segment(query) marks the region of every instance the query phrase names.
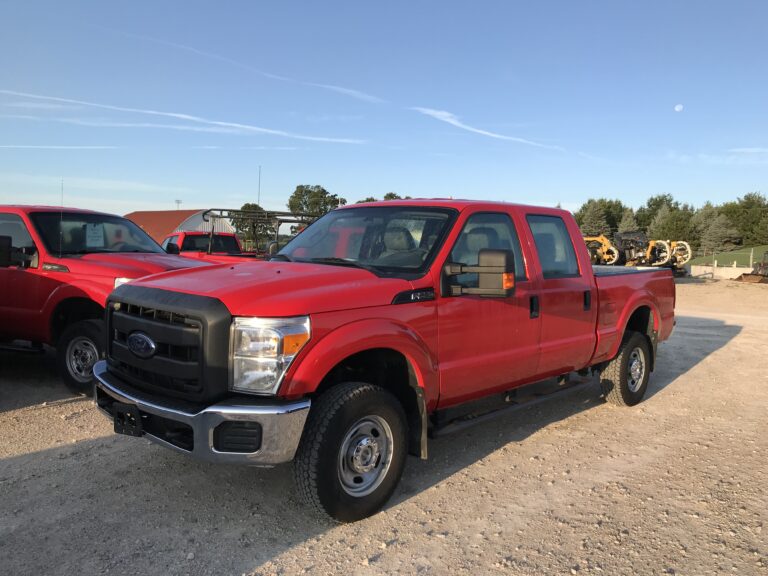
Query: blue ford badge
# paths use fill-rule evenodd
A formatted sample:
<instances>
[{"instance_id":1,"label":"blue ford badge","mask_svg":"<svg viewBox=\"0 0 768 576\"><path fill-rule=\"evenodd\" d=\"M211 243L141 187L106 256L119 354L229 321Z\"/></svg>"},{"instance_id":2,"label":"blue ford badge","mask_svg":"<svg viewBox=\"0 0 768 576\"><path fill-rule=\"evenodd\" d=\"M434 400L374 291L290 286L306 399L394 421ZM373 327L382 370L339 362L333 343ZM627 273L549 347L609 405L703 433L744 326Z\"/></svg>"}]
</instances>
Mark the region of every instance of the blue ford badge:
<instances>
[{"instance_id":1,"label":"blue ford badge","mask_svg":"<svg viewBox=\"0 0 768 576\"><path fill-rule=\"evenodd\" d=\"M127 341L128 349L137 357L146 359L152 357L155 353L157 348L155 343L149 336L142 332L134 332L128 336Z\"/></svg>"}]
</instances>

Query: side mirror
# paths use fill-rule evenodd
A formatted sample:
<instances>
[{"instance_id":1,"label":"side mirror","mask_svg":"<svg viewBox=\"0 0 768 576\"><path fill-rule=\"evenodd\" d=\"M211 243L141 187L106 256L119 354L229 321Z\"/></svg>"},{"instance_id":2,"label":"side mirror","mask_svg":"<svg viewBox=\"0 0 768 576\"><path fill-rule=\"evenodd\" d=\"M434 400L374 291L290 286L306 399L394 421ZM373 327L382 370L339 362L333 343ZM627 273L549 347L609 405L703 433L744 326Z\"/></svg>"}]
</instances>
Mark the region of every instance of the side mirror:
<instances>
[{"instance_id":1,"label":"side mirror","mask_svg":"<svg viewBox=\"0 0 768 576\"><path fill-rule=\"evenodd\" d=\"M9 236L0 236L0 267L8 267L12 265L11 256L11 248L12 238Z\"/></svg>"},{"instance_id":2,"label":"side mirror","mask_svg":"<svg viewBox=\"0 0 768 576\"><path fill-rule=\"evenodd\" d=\"M444 272L448 277L468 273L478 273L478 287L474 288L451 284L449 288L451 296L470 295L476 295L494 297L508 297L514 295L515 285L515 273L514 256L511 250L503 250L481 249L478 255L478 266L468 266L460 264L448 263L445 267Z\"/></svg>"},{"instance_id":3,"label":"side mirror","mask_svg":"<svg viewBox=\"0 0 768 576\"><path fill-rule=\"evenodd\" d=\"M277 254L279 247L277 242L270 242L267 251L268 255L272 255Z\"/></svg>"},{"instance_id":4,"label":"side mirror","mask_svg":"<svg viewBox=\"0 0 768 576\"><path fill-rule=\"evenodd\" d=\"M177 255L180 254L180 248L178 244L174 243L169 243L166 247L166 253L171 254Z\"/></svg>"}]
</instances>

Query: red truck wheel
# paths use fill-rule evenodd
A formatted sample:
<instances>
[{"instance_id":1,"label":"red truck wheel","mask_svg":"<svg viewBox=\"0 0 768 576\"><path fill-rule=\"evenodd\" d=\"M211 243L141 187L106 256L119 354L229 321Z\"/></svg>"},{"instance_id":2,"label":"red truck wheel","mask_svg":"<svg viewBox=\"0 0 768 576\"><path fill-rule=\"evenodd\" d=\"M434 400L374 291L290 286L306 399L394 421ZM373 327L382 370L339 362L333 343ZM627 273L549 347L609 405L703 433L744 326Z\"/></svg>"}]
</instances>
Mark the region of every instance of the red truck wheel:
<instances>
[{"instance_id":1,"label":"red truck wheel","mask_svg":"<svg viewBox=\"0 0 768 576\"><path fill-rule=\"evenodd\" d=\"M644 335L637 332L629 332L625 338L616 357L607 364L600 374L600 381L606 400L614 404L625 406L633 406L641 401L646 391L650 374L650 352L647 339Z\"/></svg>"},{"instance_id":2,"label":"red truck wheel","mask_svg":"<svg viewBox=\"0 0 768 576\"><path fill-rule=\"evenodd\" d=\"M57 346L57 363L60 376L66 385L74 391L83 394L90 395L93 390L94 381L92 369L95 362L102 358L104 354L104 332L102 320L82 320L69 325L63 332Z\"/></svg>"},{"instance_id":3,"label":"red truck wheel","mask_svg":"<svg viewBox=\"0 0 768 576\"><path fill-rule=\"evenodd\" d=\"M383 388L365 383L345 383L330 389L313 404L294 463L294 470L297 487L302 497L310 506L340 522L351 522L370 516L382 508L396 488L404 468L406 455L407 421L402 407L395 397Z\"/></svg>"}]
</instances>

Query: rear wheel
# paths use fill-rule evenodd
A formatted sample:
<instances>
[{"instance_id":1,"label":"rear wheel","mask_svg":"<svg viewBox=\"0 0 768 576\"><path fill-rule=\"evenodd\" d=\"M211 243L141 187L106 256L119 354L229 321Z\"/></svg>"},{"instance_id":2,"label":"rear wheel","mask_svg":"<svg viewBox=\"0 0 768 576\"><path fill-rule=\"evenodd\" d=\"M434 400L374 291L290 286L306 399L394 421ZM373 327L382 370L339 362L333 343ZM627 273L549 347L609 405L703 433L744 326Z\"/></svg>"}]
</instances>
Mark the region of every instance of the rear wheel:
<instances>
[{"instance_id":1,"label":"rear wheel","mask_svg":"<svg viewBox=\"0 0 768 576\"><path fill-rule=\"evenodd\" d=\"M355 521L370 516L382 508L396 488L403 471L406 455L407 421L401 405L393 395L381 387L363 383L344 383L331 389L321 396L312 407L294 463L294 470L297 487L304 500L316 509L341 522Z\"/></svg>"},{"instance_id":2,"label":"rear wheel","mask_svg":"<svg viewBox=\"0 0 768 576\"><path fill-rule=\"evenodd\" d=\"M59 374L66 385L75 392L86 395L92 395L94 386L93 365L104 356L104 329L102 320L82 320L69 325L64 331L57 345L57 362Z\"/></svg>"},{"instance_id":3,"label":"rear wheel","mask_svg":"<svg viewBox=\"0 0 768 576\"><path fill-rule=\"evenodd\" d=\"M628 332L615 358L609 362L601 372L600 381L606 400L614 404L626 406L633 406L641 401L647 388L650 372L650 351L647 338L638 332Z\"/></svg>"}]
</instances>

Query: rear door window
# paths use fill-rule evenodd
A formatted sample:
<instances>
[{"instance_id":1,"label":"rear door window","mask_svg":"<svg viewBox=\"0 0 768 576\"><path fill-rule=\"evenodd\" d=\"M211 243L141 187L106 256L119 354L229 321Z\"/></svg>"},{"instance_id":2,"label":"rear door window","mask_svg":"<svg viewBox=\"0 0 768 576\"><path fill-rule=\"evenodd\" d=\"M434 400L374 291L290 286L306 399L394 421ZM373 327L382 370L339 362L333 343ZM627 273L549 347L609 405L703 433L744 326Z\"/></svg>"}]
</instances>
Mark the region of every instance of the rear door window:
<instances>
[{"instance_id":1,"label":"rear door window","mask_svg":"<svg viewBox=\"0 0 768 576\"><path fill-rule=\"evenodd\" d=\"M539 260L544 278L547 279L580 276L578 263L573 245L565 223L560 217L545 215L528 215L527 220L535 242Z\"/></svg>"}]
</instances>

